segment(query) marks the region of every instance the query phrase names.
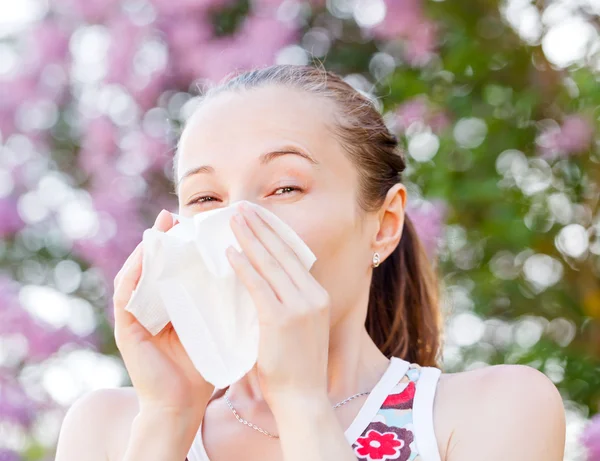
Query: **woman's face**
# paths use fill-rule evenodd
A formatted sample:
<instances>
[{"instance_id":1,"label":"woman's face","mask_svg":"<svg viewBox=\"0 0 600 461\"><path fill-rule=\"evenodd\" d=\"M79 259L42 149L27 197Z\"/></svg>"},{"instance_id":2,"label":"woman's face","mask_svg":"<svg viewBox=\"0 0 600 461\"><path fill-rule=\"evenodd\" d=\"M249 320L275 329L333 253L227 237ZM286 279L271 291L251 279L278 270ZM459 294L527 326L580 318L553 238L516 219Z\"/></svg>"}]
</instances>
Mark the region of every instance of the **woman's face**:
<instances>
[{"instance_id":1,"label":"woman's face","mask_svg":"<svg viewBox=\"0 0 600 461\"><path fill-rule=\"evenodd\" d=\"M357 170L324 125L333 123L332 107L325 99L284 87L272 86L237 93L227 92L207 100L188 122L180 141L176 180L180 214L188 216L228 205L239 200L247 200L267 208L289 224L311 249L317 258L311 272L332 298L332 322L352 305L357 303L361 290L368 289L368 276L372 254L372 234L357 211Z\"/></svg>"}]
</instances>

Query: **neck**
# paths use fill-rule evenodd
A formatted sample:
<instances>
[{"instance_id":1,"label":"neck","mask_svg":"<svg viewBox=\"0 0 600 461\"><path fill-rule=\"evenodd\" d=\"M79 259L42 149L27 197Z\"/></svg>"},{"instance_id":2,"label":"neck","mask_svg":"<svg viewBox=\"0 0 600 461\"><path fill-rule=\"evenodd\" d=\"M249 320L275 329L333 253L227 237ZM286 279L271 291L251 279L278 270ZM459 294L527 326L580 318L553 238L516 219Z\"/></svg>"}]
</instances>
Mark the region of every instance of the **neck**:
<instances>
[{"instance_id":1,"label":"neck","mask_svg":"<svg viewBox=\"0 0 600 461\"><path fill-rule=\"evenodd\" d=\"M389 365L389 360L382 354L369 336L364 326L364 320L348 317L339 321L330 331L330 336L328 356L328 394L332 404L336 403L354 394L371 390L379 380ZM260 386L256 366L250 372L239 381L232 385L230 392L236 395L236 399L248 400L258 403L264 401Z\"/></svg>"}]
</instances>

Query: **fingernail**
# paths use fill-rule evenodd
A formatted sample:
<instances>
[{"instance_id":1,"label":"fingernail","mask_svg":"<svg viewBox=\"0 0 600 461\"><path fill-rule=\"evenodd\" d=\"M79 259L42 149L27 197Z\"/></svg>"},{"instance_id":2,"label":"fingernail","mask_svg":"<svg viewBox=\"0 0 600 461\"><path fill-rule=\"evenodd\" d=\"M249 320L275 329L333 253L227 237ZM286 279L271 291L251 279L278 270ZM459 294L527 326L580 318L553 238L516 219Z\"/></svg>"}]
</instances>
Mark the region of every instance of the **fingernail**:
<instances>
[{"instance_id":1,"label":"fingernail","mask_svg":"<svg viewBox=\"0 0 600 461\"><path fill-rule=\"evenodd\" d=\"M240 207L242 211L246 216L250 216L254 214L255 212L255 210L247 203L245 203L240 206Z\"/></svg>"},{"instance_id":2,"label":"fingernail","mask_svg":"<svg viewBox=\"0 0 600 461\"><path fill-rule=\"evenodd\" d=\"M167 210L164 209L163 208L157 216L155 220L155 224L158 223L158 222L162 215L164 215L164 213L168 213Z\"/></svg>"},{"instance_id":3,"label":"fingernail","mask_svg":"<svg viewBox=\"0 0 600 461\"><path fill-rule=\"evenodd\" d=\"M239 252L232 246L230 246L226 249L226 253L229 258L236 258L239 256Z\"/></svg>"}]
</instances>

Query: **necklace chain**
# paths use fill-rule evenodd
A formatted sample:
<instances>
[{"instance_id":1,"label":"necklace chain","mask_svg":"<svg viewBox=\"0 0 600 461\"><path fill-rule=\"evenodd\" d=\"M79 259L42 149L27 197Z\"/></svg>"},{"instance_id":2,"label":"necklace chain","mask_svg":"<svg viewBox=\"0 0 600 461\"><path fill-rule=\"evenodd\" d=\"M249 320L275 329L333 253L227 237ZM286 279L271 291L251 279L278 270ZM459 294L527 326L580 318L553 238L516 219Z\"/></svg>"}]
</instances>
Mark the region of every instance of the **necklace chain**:
<instances>
[{"instance_id":1,"label":"necklace chain","mask_svg":"<svg viewBox=\"0 0 600 461\"><path fill-rule=\"evenodd\" d=\"M224 397L227 404L231 410L238 421L243 424L250 427L259 432L271 438L279 438L279 436L273 434L246 420L239 415L228 398L229 388L227 388ZM371 392L362 392L353 395L338 403L331 408L335 409L341 406L358 397L369 394Z\"/></svg>"}]
</instances>

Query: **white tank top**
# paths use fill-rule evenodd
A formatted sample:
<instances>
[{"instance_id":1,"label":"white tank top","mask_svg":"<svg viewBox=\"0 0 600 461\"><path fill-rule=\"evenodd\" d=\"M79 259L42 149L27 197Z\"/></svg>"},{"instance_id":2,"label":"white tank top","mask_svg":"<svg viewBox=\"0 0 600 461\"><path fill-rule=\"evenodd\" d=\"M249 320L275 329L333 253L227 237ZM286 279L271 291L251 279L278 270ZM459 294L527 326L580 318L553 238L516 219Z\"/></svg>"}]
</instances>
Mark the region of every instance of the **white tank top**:
<instances>
[{"instance_id":1,"label":"white tank top","mask_svg":"<svg viewBox=\"0 0 600 461\"><path fill-rule=\"evenodd\" d=\"M346 438L351 445L358 461L370 461L376 459L384 459L388 461L441 461L433 426L433 405L441 370L434 367L424 367L393 356L387 369L366 399L353 421L345 432ZM188 455L188 461L210 461L202 442L202 427L200 427Z\"/></svg>"}]
</instances>

